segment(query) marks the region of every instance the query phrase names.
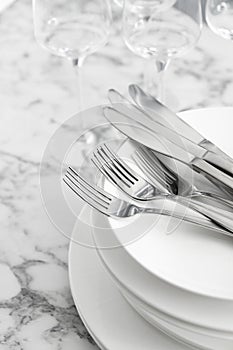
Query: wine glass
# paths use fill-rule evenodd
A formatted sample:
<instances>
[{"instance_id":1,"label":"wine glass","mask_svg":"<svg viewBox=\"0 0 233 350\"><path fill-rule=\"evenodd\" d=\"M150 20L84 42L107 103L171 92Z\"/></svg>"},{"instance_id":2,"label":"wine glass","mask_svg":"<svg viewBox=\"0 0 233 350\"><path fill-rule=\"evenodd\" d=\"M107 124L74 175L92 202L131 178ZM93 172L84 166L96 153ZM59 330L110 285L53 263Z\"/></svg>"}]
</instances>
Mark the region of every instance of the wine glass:
<instances>
[{"instance_id":1,"label":"wine glass","mask_svg":"<svg viewBox=\"0 0 233 350\"><path fill-rule=\"evenodd\" d=\"M208 0L206 4L206 20L210 29L218 35L226 39L228 39L233 40L233 0Z\"/></svg>"},{"instance_id":2,"label":"wine glass","mask_svg":"<svg viewBox=\"0 0 233 350\"><path fill-rule=\"evenodd\" d=\"M61 57L67 58L75 67L79 68L83 65L85 58L98 50L107 43L110 32L112 18L111 13L111 6L108 0L33 0L33 12L35 36L39 44L44 48L50 51L51 53ZM80 73L79 76L79 96L81 101L81 92Z\"/></svg>"},{"instance_id":3,"label":"wine glass","mask_svg":"<svg viewBox=\"0 0 233 350\"><path fill-rule=\"evenodd\" d=\"M155 59L158 74L157 97L161 102L164 102L164 73L172 57L183 55L185 53L195 45L201 34L202 20L201 4L199 0L125 0L123 12L123 34L124 40L129 49L138 55L147 59ZM144 88L148 89L148 85Z\"/></svg>"}]
</instances>

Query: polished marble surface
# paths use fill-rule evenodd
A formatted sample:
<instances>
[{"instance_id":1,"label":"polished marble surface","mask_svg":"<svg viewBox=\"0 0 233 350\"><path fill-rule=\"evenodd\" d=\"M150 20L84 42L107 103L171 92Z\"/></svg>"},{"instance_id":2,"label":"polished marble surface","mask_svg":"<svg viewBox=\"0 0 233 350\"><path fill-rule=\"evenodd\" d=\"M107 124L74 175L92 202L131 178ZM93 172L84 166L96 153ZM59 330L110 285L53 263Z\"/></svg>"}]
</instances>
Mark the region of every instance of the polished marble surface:
<instances>
[{"instance_id":1,"label":"polished marble surface","mask_svg":"<svg viewBox=\"0 0 233 350\"><path fill-rule=\"evenodd\" d=\"M86 330L74 306L70 291L67 271L68 239L56 231L48 219L41 202L39 182L39 165L47 142L58 126L78 110L77 90L77 78L68 62L53 56L40 48L34 40L32 23L31 0L19 0L0 14L0 45L1 49L0 62L1 71L0 86L1 120L0 143L0 176L1 180L0 193L0 323L0 350L17 349L69 350L76 349L84 350L97 348ZM170 90L174 90L179 102L179 109L185 109L212 106L233 105L233 43L222 40L205 28L198 46L187 55L172 62L167 74L166 80ZM142 81L143 60L134 56L124 45L120 36L119 25L115 23L109 45L96 54L87 59L83 71L83 105L87 107L105 102L107 89L113 86L124 93L128 83Z\"/></svg>"}]
</instances>

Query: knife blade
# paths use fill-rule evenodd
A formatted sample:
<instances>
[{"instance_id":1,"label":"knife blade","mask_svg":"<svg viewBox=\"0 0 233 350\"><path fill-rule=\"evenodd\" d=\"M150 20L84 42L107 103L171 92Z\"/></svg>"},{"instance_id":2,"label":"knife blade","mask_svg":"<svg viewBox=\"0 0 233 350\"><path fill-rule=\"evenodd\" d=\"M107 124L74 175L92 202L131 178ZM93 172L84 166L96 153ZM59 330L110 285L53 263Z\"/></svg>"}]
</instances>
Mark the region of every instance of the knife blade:
<instances>
[{"instance_id":1,"label":"knife blade","mask_svg":"<svg viewBox=\"0 0 233 350\"><path fill-rule=\"evenodd\" d=\"M222 184L223 184L233 191L233 179L228 175L224 173L204 160L196 157L191 154L168 140L160 135L158 135L151 131L142 127L141 125L135 124L130 123L129 118L120 113L115 111L112 107L104 107L103 109L104 115L109 122L117 129L126 136L135 141L159 153L175 159L180 161L183 163L188 165L196 171L201 173L209 179L213 179Z\"/></svg>"},{"instance_id":2,"label":"knife blade","mask_svg":"<svg viewBox=\"0 0 233 350\"><path fill-rule=\"evenodd\" d=\"M195 145L197 145L197 143L194 139L194 141L181 133L180 130L176 130L176 126L170 120L168 115L167 119L163 118L160 114L155 111L155 107L152 111L148 106L146 107L139 104L139 103L135 105L116 90L114 89L110 89L108 93L108 97L111 103L114 104L123 103L127 104L127 106L131 105L131 108L135 111L141 111L147 119L164 127L165 127L186 140ZM138 87L138 88L149 100L150 96L147 95ZM132 94L131 92L131 97L135 100L133 101L137 103L136 98L137 97L133 98ZM131 91L131 87L137 85L130 85L129 88L130 93ZM140 96L137 94L134 96L140 97L142 94ZM154 99L152 96L150 97ZM188 123L187 126L189 127ZM168 112L170 112L169 109ZM198 146L201 147L203 146Z\"/></svg>"},{"instance_id":3,"label":"knife blade","mask_svg":"<svg viewBox=\"0 0 233 350\"><path fill-rule=\"evenodd\" d=\"M176 114L170 110L151 95L145 93L140 87L135 84L131 84L129 87L129 93L135 103L140 107L147 110L147 113L150 115L151 119L162 122L169 127L169 125L173 127L176 132L189 139L193 142L203 147L207 150L213 152L222 156L232 162L232 159L224 152L221 149L201 135L197 130L193 128ZM154 113L156 110L157 114ZM159 114L159 119L157 118Z\"/></svg>"},{"instance_id":4,"label":"knife blade","mask_svg":"<svg viewBox=\"0 0 233 350\"><path fill-rule=\"evenodd\" d=\"M113 89L111 89L108 96L110 101L114 106L115 110L131 119L131 123L138 123L143 127L152 131L166 138L170 141L197 157L205 160L216 167L220 169L233 178L233 161L230 161L221 155L213 153L198 145L186 138L181 135L177 134L175 131L164 125L154 119L149 119L145 111L136 106L129 101L124 97L117 91ZM157 117L158 121L162 118L153 110L153 115Z\"/></svg>"},{"instance_id":5,"label":"knife blade","mask_svg":"<svg viewBox=\"0 0 233 350\"><path fill-rule=\"evenodd\" d=\"M112 104L114 109L120 113L128 117L131 121L132 124L136 122L145 128L168 139L168 140L186 150L190 153L197 157L202 158L208 151L204 148L194 143L188 139L180 135L170 128L167 127L153 119L148 118L144 111L137 107L125 98L118 92L115 90L111 89L108 96L110 101Z\"/></svg>"}]
</instances>

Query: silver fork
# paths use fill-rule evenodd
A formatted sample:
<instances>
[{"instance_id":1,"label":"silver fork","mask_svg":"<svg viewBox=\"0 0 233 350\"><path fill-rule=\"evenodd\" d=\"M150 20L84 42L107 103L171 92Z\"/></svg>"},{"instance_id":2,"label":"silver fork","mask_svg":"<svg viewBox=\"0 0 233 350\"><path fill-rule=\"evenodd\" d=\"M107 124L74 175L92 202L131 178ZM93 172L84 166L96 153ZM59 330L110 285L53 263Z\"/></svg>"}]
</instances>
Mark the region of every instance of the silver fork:
<instances>
[{"instance_id":1,"label":"silver fork","mask_svg":"<svg viewBox=\"0 0 233 350\"><path fill-rule=\"evenodd\" d=\"M175 174L175 171L171 170L164 162L165 156L162 162L152 151L143 147L137 147L137 150L134 155L133 158L135 162L139 167L142 171L148 174L149 179L156 179L162 186L166 187L164 180L157 176L157 171L158 167L168 176L169 174L173 176L173 179L175 183L174 186L170 186L169 190L173 188L178 188L178 192L170 192L170 194L176 194L178 193L181 197L185 196L189 198L201 198L209 201L211 199L217 203L221 204L226 206L226 209L231 210L233 215L233 201L224 198L216 193L200 190L194 186L190 184L188 180L184 178L181 174Z\"/></svg>"},{"instance_id":2,"label":"silver fork","mask_svg":"<svg viewBox=\"0 0 233 350\"><path fill-rule=\"evenodd\" d=\"M216 200L208 197L208 203L202 201L206 196L196 194L194 197L190 198L183 197L174 195L175 194L161 192L161 190L157 188L139 175L120 158L107 147L107 145L103 145L96 149L93 155L92 160L96 166L102 173L106 177L122 190L124 192L133 199L142 201L149 200L156 200L164 198L168 198L187 206L205 216L209 219L223 227L233 233L233 212L215 207Z\"/></svg>"},{"instance_id":3,"label":"silver fork","mask_svg":"<svg viewBox=\"0 0 233 350\"><path fill-rule=\"evenodd\" d=\"M184 210L179 211L178 205L175 209L167 209L164 204L161 205L161 201L156 200L145 203L150 203L150 206L140 206L135 203L130 203L122 199L116 197L100 188L100 187L89 184L76 170L71 167L69 167L64 175L63 180L68 187L79 197L85 202L92 207L103 214L115 218L125 218L133 216L137 214L144 213L156 214L168 216L172 216L178 219L207 228L223 233L225 235L232 236L232 233L219 225L204 217L193 215L187 212L184 214Z\"/></svg>"},{"instance_id":4,"label":"silver fork","mask_svg":"<svg viewBox=\"0 0 233 350\"><path fill-rule=\"evenodd\" d=\"M102 173L106 177L116 185L120 187L126 194L133 198L147 201L153 199L158 198L157 196L161 194L159 180L158 182L158 186L156 187L151 184L143 178L139 176L130 168L105 144L96 149L91 159L94 164ZM161 185L161 190L164 189ZM167 189L167 195L169 192Z\"/></svg>"}]
</instances>

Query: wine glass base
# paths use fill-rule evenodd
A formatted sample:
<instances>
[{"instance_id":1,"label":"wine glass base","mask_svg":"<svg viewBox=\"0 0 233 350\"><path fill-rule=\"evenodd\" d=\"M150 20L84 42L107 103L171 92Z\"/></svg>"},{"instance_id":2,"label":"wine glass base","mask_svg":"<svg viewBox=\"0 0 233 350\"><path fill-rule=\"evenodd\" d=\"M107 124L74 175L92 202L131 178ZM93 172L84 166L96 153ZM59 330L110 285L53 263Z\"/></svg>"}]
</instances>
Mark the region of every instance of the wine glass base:
<instances>
[{"instance_id":1,"label":"wine glass base","mask_svg":"<svg viewBox=\"0 0 233 350\"><path fill-rule=\"evenodd\" d=\"M95 135L96 134L90 131L87 132L82 136L80 140L81 142L87 144L85 145L90 145L96 142L97 136Z\"/></svg>"}]
</instances>

